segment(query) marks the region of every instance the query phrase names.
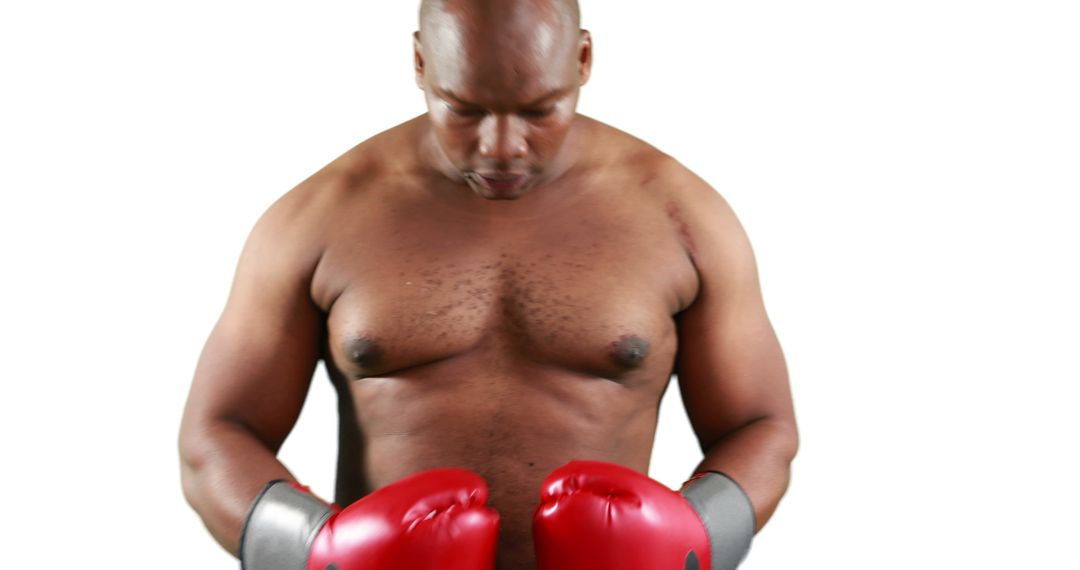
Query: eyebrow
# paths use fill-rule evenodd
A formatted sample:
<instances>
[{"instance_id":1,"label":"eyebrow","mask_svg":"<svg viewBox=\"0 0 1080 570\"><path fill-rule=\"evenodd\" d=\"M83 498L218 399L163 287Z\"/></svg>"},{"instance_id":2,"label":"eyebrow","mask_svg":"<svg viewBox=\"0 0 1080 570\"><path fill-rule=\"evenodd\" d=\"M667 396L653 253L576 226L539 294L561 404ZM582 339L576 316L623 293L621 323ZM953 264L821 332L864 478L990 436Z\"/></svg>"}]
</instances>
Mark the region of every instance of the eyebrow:
<instances>
[{"instance_id":1,"label":"eyebrow","mask_svg":"<svg viewBox=\"0 0 1080 570\"><path fill-rule=\"evenodd\" d=\"M538 98L525 104L524 107L532 107L551 99L569 92L571 88L565 87L554 89L550 91ZM434 90L440 97L451 99L460 104L468 106L479 107L480 105L470 102L456 95L450 90L436 87Z\"/></svg>"}]
</instances>

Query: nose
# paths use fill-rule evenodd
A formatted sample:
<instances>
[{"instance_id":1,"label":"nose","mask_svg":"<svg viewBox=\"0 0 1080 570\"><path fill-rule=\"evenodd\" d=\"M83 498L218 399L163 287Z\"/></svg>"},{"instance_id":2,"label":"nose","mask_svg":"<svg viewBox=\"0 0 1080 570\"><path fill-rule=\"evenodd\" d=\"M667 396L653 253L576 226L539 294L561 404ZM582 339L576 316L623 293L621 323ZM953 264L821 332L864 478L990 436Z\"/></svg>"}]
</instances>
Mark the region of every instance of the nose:
<instances>
[{"instance_id":1,"label":"nose","mask_svg":"<svg viewBox=\"0 0 1080 570\"><path fill-rule=\"evenodd\" d=\"M528 149L525 134L526 125L523 121L510 115L500 114L491 114L483 120L480 126L479 141L479 153L484 158L489 159L497 164L507 164L513 161L526 156Z\"/></svg>"}]
</instances>

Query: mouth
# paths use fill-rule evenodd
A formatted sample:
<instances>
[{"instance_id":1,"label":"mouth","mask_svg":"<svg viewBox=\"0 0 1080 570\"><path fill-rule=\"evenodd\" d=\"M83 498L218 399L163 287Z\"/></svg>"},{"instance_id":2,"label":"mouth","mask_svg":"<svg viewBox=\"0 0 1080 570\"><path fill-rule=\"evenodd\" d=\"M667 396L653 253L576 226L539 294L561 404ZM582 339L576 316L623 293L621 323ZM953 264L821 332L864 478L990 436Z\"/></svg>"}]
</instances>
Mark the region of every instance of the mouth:
<instances>
[{"instance_id":1,"label":"mouth","mask_svg":"<svg viewBox=\"0 0 1080 570\"><path fill-rule=\"evenodd\" d=\"M491 173L487 175L476 172L472 173L474 180L490 190L499 191L508 191L520 188L525 182L528 177L527 174L503 173Z\"/></svg>"}]
</instances>

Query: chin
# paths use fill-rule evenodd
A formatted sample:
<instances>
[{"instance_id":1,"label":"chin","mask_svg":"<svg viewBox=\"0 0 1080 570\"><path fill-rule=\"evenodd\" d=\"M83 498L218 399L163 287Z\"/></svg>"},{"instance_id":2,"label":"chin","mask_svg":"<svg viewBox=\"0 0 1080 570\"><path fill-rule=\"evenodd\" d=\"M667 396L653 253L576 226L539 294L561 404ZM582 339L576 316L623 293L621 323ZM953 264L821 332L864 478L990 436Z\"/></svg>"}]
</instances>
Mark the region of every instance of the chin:
<instances>
[{"instance_id":1,"label":"chin","mask_svg":"<svg viewBox=\"0 0 1080 570\"><path fill-rule=\"evenodd\" d=\"M486 200L516 200L528 193L535 183L532 175L520 186L514 188L504 189L493 188L476 180L471 176L464 176L469 187L478 195Z\"/></svg>"},{"instance_id":2,"label":"chin","mask_svg":"<svg viewBox=\"0 0 1080 570\"><path fill-rule=\"evenodd\" d=\"M470 182L471 187L475 193L486 200L497 201L510 201L519 199L529 191L529 186L527 185L521 188L507 191L498 191L475 185Z\"/></svg>"}]
</instances>

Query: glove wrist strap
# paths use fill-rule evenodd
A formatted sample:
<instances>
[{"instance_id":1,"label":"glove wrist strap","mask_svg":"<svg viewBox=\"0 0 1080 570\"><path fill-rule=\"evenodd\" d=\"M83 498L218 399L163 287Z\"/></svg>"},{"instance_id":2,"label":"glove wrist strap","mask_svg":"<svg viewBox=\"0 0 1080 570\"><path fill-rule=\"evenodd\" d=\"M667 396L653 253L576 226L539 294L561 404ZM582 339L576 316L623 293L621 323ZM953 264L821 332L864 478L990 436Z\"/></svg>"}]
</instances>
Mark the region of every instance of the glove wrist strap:
<instances>
[{"instance_id":1,"label":"glove wrist strap","mask_svg":"<svg viewBox=\"0 0 1080 570\"><path fill-rule=\"evenodd\" d=\"M311 546L317 534L327 522L333 511L314 496L297 489L284 480L269 481L253 503L244 524L240 545L241 570L305 570Z\"/></svg>"},{"instance_id":2,"label":"glove wrist strap","mask_svg":"<svg viewBox=\"0 0 1080 570\"><path fill-rule=\"evenodd\" d=\"M755 527L755 519L752 505L748 497L739 485L727 475L712 471L697 474L683 486L682 493L684 497L694 508L703 522L709 536L712 564L710 570L735 570L743 560L749 551Z\"/></svg>"}]
</instances>

